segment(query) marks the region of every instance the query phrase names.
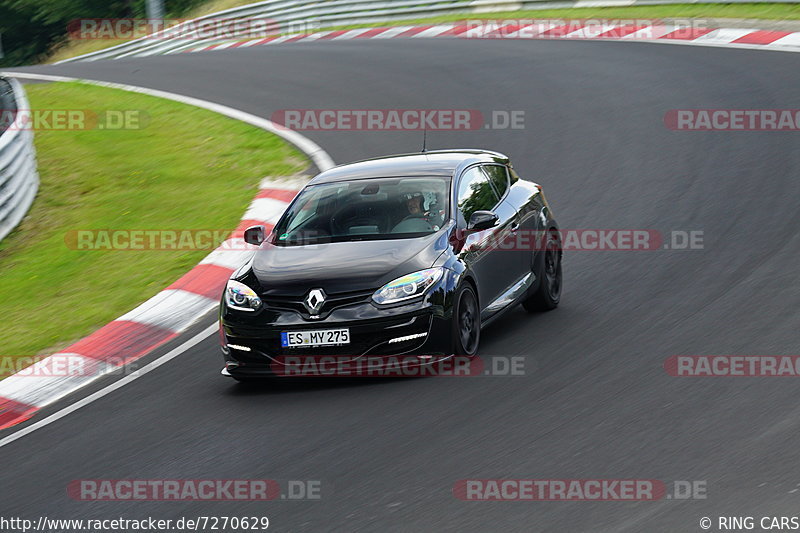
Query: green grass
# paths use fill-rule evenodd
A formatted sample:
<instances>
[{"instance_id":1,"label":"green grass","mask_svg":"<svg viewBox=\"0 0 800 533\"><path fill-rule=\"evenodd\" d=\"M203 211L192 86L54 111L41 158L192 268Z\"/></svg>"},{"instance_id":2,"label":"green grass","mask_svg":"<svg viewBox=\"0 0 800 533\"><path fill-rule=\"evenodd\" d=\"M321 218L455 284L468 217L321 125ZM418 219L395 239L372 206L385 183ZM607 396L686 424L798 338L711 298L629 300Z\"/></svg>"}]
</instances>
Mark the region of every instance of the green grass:
<instances>
[{"instance_id":1,"label":"green grass","mask_svg":"<svg viewBox=\"0 0 800 533\"><path fill-rule=\"evenodd\" d=\"M73 229L234 229L265 175L289 175L308 168L304 156L277 137L256 128L201 109L153 97L77 83L56 83L27 86L31 109L144 110L149 116L147 127L137 130L35 131L41 185L38 196L23 223L0 243L0 310L5 318L0 340L4 356L30 356L57 351L111 321L160 291L195 265L209 251L81 251L68 248L64 237Z\"/></svg>"},{"instance_id":2,"label":"green grass","mask_svg":"<svg viewBox=\"0 0 800 533\"><path fill-rule=\"evenodd\" d=\"M689 18L744 18L782 20L800 20L800 4L785 4L759 3L757 4L685 4L621 7L601 7L533 10L447 15L409 20L398 22L392 21L389 25L423 24L452 22L467 20L538 19L626 19L636 18L640 19ZM341 27L348 28L381 26L385 24L364 24Z\"/></svg>"},{"instance_id":3,"label":"green grass","mask_svg":"<svg viewBox=\"0 0 800 533\"><path fill-rule=\"evenodd\" d=\"M108 40L75 40L67 41L59 45L53 51L47 62L51 63L112 47L126 42L129 40L121 39L110 39ZM232 8L254 3L258 0L208 0L196 8L185 14L175 17L169 13L166 18L171 18L190 19L215 13Z\"/></svg>"},{"instance_id":4,"label":"green grass","mask_svg":"<svg viewBox=\"0 0 800 533\"><path fill-rule=\"evenodd\" d=\"M753 4L685 4L603 8L599 7L584 8L514 11L450 15L375 23L344 25L324 29L351 29L367 27L454 22L462 20L499 19L537 19L548 18L571 19L624 19L703 18L714 19L721 18L791 20L800 20L800 4L755 3ZM86 41L72 41L54 51L48 62L58 61L103 49L125 42L124 40L90 40ZM187 18L208 14L224 9L253 3L253 0L214 0L192 12Z\"/></svg>"}]
</instances>

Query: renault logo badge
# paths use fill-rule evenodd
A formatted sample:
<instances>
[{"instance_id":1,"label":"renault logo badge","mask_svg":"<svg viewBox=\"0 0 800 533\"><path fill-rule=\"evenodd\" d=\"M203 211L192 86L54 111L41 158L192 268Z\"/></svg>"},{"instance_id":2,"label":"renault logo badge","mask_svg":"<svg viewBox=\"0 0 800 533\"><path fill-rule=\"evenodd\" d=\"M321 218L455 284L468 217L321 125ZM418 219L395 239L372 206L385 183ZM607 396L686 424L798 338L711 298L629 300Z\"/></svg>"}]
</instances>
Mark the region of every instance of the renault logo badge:
<instances>
[{"instance_id":1,"label":"renault logo badge","mask_svg":"<svg viewBox=\"0 0 800 533\"><path fill-rule=\"evenodd\" d=\"M310 290L303 302L305 307L310 315L318 315L325 301L326 297L325 292L320 288Z\"/></svg>"}]
</instances>

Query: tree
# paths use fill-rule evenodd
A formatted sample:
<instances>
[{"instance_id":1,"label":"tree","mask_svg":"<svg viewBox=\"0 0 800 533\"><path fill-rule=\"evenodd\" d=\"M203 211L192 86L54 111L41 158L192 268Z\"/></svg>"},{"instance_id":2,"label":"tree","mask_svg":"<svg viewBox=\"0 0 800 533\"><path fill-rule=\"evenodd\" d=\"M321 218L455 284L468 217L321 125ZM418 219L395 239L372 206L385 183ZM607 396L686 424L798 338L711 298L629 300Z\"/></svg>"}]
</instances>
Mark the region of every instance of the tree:
<instances>
[{"instance_id":1,"label":"tree","mask_svg":"<svg viewBox=\"0 0 800 533\"><path fill-rule=\"evenodd\" d=\"M71 21L94 18L144 18L146 14L145 0L35 0L0 0L0 36L4 57L0 57L0 66L11 66L35 63L43 59L52 48L67 39L68 26ZM190 9L200 4L204 0L164 0L170 17L181 17Z\"/></svg>"}]
</instances>

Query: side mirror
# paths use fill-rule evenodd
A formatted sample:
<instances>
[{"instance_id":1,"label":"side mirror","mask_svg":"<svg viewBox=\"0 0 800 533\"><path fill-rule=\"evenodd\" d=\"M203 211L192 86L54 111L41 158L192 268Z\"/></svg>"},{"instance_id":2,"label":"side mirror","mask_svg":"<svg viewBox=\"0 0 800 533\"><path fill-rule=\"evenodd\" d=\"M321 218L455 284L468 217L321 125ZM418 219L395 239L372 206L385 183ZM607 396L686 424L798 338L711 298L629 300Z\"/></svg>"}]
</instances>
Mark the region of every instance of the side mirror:
<instances>
[{"instance_id":1,"label":"side mirror","mask_svg":"<svg viewBox=\"0 0 800 533\"><path fill-rule=\"evenodd\" d=\"M467 226L467 230L474 231L482 231L493 227L497 225L499 221L499 218L493 211L479 210L472 213Z\"/></svg>"},{"instance_id":2,"label":"side mirror","mask_svg":"<svg viewBox=\"0 0 800 533\"><path fill-rule=\"evenodd\" d=\"M243 238L246 243L254 245L259 245L264 242L265 238L265 226L258 225L247 228L244 232Z\"/></svg>"}]
</instances>

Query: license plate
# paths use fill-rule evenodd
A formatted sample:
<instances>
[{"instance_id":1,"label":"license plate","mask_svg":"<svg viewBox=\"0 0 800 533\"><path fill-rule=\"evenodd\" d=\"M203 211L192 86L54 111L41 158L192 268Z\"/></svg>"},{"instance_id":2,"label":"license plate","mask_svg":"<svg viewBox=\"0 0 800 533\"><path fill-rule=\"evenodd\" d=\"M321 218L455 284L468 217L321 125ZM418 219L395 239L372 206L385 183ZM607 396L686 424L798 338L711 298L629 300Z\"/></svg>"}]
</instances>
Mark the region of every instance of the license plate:
<instances>
[{"instance_id":1,"label":"license plate","mask_svg":"<svg viewBox=\"0 0 800 533\"><path fill-rule=\"evenodd\" d=\"M282 347L310 347L350 344L349 329L345 328L343 329L337 329L308 331L286 332L281 332L281 343Z\"/></svg>"}]
</instances>

